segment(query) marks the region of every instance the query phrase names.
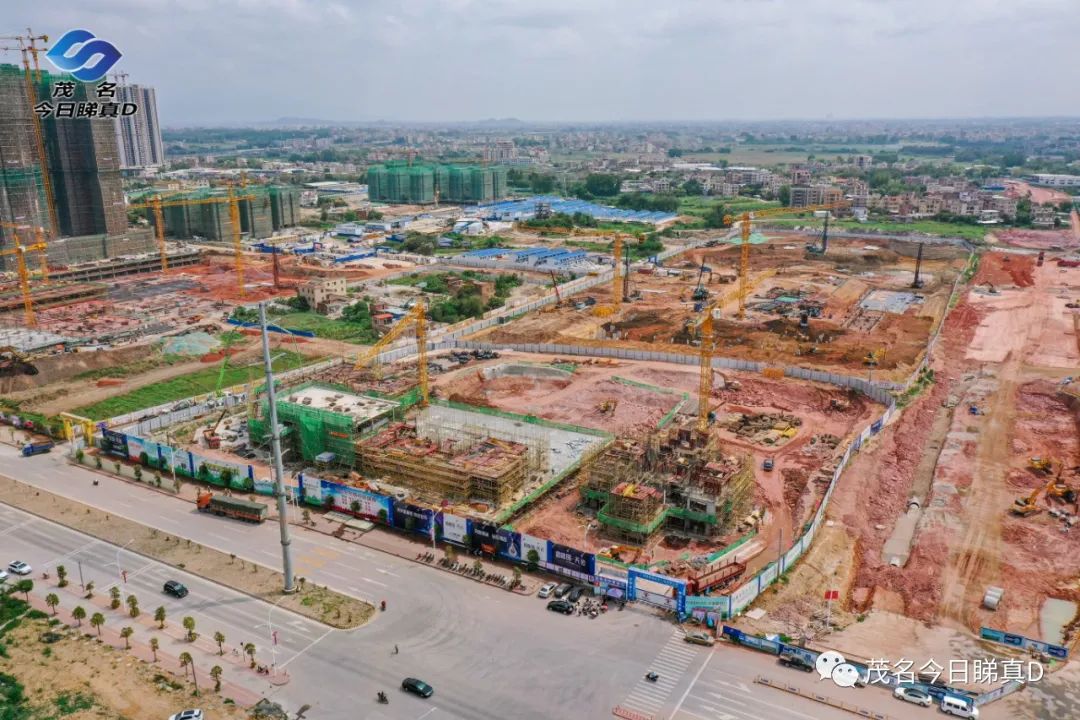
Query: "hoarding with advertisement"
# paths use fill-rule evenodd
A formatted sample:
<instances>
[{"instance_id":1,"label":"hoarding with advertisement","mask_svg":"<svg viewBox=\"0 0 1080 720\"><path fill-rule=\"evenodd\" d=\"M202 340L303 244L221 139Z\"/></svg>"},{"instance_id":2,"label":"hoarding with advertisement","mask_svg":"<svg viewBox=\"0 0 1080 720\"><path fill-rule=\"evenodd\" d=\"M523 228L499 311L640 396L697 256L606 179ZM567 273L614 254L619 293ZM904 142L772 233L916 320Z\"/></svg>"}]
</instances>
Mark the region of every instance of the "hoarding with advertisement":
<instances>
[{"instance_id":1,"label":"hoarding with advertisement","mask_svg":"<svg viewBox=\"0 0 1080 720\"><path fill-rule=\"evenodd\" d=\"M551 562L556 565L580 572L589 575L595 575L595 555L566 546L551 542Z\"/></svg>"},{"instance_id":2,"label":"hoarding with advertisement","mask_svg":"<svg viewBox=\"0 0 1080 720\"><path fill-rule=\"evenodd\" d=\"M521 535L511 530L503 529L498 530L499 550L499 555L513 561L522 561Z\"/></svg>"},{"instance_id":3,"label":"hoarding with advertisement","mask_svg":"<svg viewBox=\"0 0 1080 720\"><path fill-rule=\"evenodd\" d=\"M326 497L331 497L335 509L360 515L377 521L386 522L390 514L390 498L357 488L327 481L321 479L322 495L324 502Z\"/></svg>"},{"instance_id":4,"label":"hoarding with advertisement","mask_svg":"<svg viewBox=\"0 0 1080 720\"><path fill-rule=\"evenodd\" d=\"M443 513L443 539L452 542L464 545L469 534L468 520L448 513Z\"/></svg>"},{"instance_id":5,"label":"hoarding with advertisement","mask_svg":"<svg viewBox=\"0 0 1080 720\"><path fill-rule=\"evenodd\" d=\"M472 540L471 545L473 549L478 550L489 555L493 555L497 553L499 549L499 529L497 525L475 520L472 523Z\"/></svg>"},{"instance_id":6,"label":"hoarding with advertisement","mask_svg":"<svg viewBox=\"0 0 1080 720\"><path fill-rule=\"evenodd\" d=\"M549 541L526 534L520 534L520 541L522 559L526 562L531 562L530 557L530 553L535 552L535 562L542 564L550 562Z\"/></svg>"},{"instance_id":7,"label":"hoarding with advertisement","mask_svg":"<svg viewBox=\"0 0 1080 720\"><path fill-rule=\"evenodd\" d=\"M103 432L104 448L108 454L115 455L126 458L128 457L128 451L127 436L123 433L105 429Z\"/></svg>"},{"instance_id":8,"label":"hoarding with advertisement","mask_svg":"<svg viewBox=\"0 0 1080 720\"><path fill-rule=\"evenodd\" d=\"M430 533L433 510L400 502L393 502L393 524L395 528L415 533L429 535Z\"/></svg>"}]
</instances>

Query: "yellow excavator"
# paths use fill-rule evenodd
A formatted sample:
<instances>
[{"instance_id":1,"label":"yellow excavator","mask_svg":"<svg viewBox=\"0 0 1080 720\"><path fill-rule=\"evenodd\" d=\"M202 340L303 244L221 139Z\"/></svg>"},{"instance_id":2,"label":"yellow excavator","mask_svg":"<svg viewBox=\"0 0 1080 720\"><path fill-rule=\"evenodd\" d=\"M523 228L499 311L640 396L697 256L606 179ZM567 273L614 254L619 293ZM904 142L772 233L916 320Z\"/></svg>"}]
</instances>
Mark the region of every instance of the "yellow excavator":
<instances>
[{"instance_id":1,"label":"yellow excavator","mask_svg":"<svg viewBox=\"0 0 1080 720\"><path fill-rule=\"evenodd\" d=\"M1056 480L1051 480L1045 485L1041 485L1034 490L1026 497L1017 498L1011 508L1011 513L1021 517L1027 517L1037 513L1041 510L1037 503L1038 499L1044 492L1048 492L1051 487L1055 484Z\"/></svg>"},{"instance_id":2,"label":"yellow excavator","mask_svg":"<svg viewBox=\"0 0 1080 720\"><path fill-rule=\"evenodd\" d=\"M1055 463L1055 459L1036 456L1029 458L1029 468L1037 472L1041 472L1047 474L1052 474Z\"/></svg>"}]
</instances>

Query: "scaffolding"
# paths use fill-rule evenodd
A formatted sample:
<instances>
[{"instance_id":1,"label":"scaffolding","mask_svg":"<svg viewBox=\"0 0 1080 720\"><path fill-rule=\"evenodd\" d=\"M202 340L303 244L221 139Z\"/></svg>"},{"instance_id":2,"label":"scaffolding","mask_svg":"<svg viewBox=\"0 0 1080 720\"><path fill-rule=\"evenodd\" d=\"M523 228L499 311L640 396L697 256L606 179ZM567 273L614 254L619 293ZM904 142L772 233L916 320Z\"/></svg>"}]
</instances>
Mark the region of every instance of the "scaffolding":
<instances>
[{"instance_id":1,"label":"scaffolding","mask_svg":"<svg viewBox=\"0 0 1080 720\"><path fill-rule=\"evenodd\" d=\"M0 223L23 225L51 229L44 178L36 142L32 105L27 96L24 71L16 65L1 64L0 69ZM13 247L12 228L0 224L0 250ZM0 258L0 269L14 269L15 259Z\"/></svg>"},{"instance_id":2,"label":"scaffolding","mask_svg":"<svg viewBox=\"0 0 1080 720\"><path fill-rule=\"evenodd\" d=\"M445 501L461 503L477 503L499 507L511 502L522 489L530 469L529 446L489 436L479 441L469 441L459 437L448 437L444 427L438 438L427 436L414 425L398 423L357 444L356 449L361 470L367 475L382 478L393 484L409 488L422 501L435 504Z\"/></svg>"}]
</instances>

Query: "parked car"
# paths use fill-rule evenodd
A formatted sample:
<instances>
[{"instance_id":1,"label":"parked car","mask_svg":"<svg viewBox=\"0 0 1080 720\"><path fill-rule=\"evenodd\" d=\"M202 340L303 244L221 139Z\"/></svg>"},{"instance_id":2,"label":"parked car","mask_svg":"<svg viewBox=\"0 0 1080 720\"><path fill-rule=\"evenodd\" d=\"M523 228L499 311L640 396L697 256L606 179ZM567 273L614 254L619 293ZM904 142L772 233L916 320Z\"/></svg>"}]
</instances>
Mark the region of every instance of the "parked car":
<instances>
[{"instance_id":1,"label":"parked car","mask_svg":"<svg viewBox=\"0 0 1080 720\"><path fill-rule=\"evenodd\" d=\"M802 670L805 672L811 672L815 669L814 664L810 662L800 655L792 653L781 653L779 657L779 663L787 667Z\"/></svg>"},{"instance_id":2,"label":"parked car","mask_svg":"<svg viewBox=\"0 0 1080 720\"><path fill-rule=\"evenodd\" d=\"M434 691L432 687L421 680L414 678L405 678L401 684L402 689L423 698L431 697Z\"/></svg>"},{"instance_id":3,"label":"parked car","mask_svg":"<svg viewBox=\"0 0 1080 720\"><path fill-rule=\"evenodd\" d=\"M163 585L163 592L166 594L171 595L177 598L183 598L187 596L189 592L187 588L180 581L170 580Z\"/></svg>"},{"instance_id":4,"label":"parked car","mask_svg":"<svg viewBox=\"0 0 1080 720\"><path fill-rule=\"evenodd\" d=\"M557 584L553 582L550 582L543 585L540 589L538 593L538 598L546 598L550 597L553 592L556 588Z\"/></svg>"},{"instance_id":5,"label":"parked car","mask_svg":"<svg viewBox=\"0 0 1080 720\"><path fill-rule=\"evenodd\" d=\"M566 599L573 603L578 601L585 592L585 588L579 586L575 586L567 595Z\"/></svg>"},{"instance_id":6,"label":"parked car","mask_svg":"<svg viewBox=\"0 0 1080 720\"><path fill-rule=\"evenodd\" d=\"M684 640L689 643L707 646L711 646L715 644L715 639L707 633L702 631L688 632L684 637Z\"/></svg>"},{"instance_id":7,"label":"parked car","mask_svg":"<svg viewBox=\"0 0 1080 720\"><path fill-rule=\"evenodd\" d=\"M22 576L28 575L32 573L32 569L30 565L20 560L16 560L9 563L8 570L12 573Z\"/></svg>"},{"instance_id":8,"label":"parked car","mask_svg":"<svg viewBox=\"0 0 1080 720\"><path fill-rule=\"evenodd\" d=\"M929 707L933 704L933 700L931 696L923 690L909 686L899 686L894 691L894 696L902 700L925 707Z\"/></svg>"},{"instance_id":9,"label":"parked car","mask_svg":"<svg viewBox=\"0 0 1080 720\"><path fill-rule=\"evenodd\" d=\"M941 699L940 708L943 713L963 718L972 718L977 719L979 716L979 711L970 699L950 695L946 695Z\"/></svg>"},{"instance_id":10,"label":"parked car","mask_svg":"<svg viewBox=\"0 0 1080 720\"><path fill-rule=\"evenodd\" d=\"M8 573L4 570L0 568L0 583L4 582L8 577Z\"/></svg>"},{"instance_id":11,"label":"parked car","mask_svg":"<svg viewBox=\"0 0 1080 720\"><path fill-rule=\"evenodd\" d=\"M170 716L169 720L203 720L204 716L202 709L187 709Z\"/></svg>"},{"instance_id":12,"label":"parked car","mask_svg":"<svg viewBox=\"0 0 1080 720\"><path fill-rule=\"evenodd\" d=\"M569 583L563 583L558 585L554 592L554 596L557 598L562 598L568 594L571 591L572 587Z\"/></svg>"},{"instance_id":13,"label":"parked car","mask_svg":"<svg viewBox=\"0 0 1080 720\"><path fill-rule=\"evenodd\" d=\"M566 600L552 600L547 605L547 610L560 612L566 615L571 615L574 611L574 605Z\"/></svg>"}]
</instances>

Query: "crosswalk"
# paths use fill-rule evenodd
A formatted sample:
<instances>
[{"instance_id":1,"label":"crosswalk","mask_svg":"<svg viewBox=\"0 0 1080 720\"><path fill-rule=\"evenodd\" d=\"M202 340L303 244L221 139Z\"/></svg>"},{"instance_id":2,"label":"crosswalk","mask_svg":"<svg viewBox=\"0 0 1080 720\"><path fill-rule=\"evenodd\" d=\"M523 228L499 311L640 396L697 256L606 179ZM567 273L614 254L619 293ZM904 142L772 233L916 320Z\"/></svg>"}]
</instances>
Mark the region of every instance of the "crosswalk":
<instances>
[{"instance_id":1,"label":"crosswalk","mask_svg":"<svg viewBox=\"0 0 1080 720\"><path fill-rule=\"evenodd\" d=\"M695 646L689 645L683 639L684 633L677 629L650 664L649 671L654 672L660 677L655 681L650 681L642 677L619 706L625 710L648 717L656 716L664 706L681 677L698 656L700 650Z\"/></svg>"}]
</instances>

